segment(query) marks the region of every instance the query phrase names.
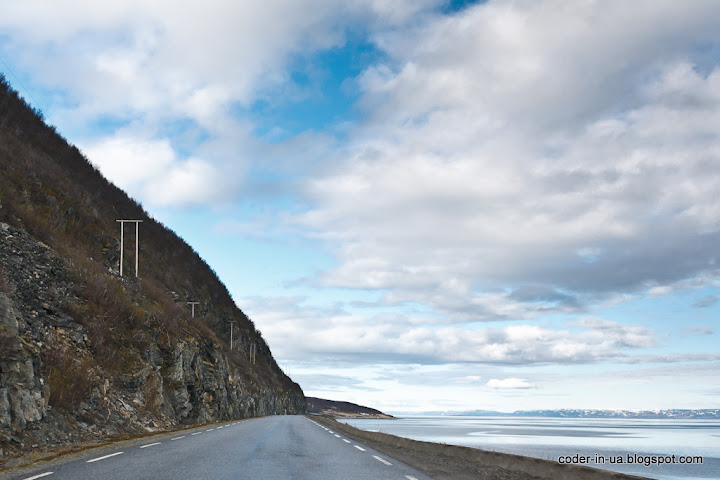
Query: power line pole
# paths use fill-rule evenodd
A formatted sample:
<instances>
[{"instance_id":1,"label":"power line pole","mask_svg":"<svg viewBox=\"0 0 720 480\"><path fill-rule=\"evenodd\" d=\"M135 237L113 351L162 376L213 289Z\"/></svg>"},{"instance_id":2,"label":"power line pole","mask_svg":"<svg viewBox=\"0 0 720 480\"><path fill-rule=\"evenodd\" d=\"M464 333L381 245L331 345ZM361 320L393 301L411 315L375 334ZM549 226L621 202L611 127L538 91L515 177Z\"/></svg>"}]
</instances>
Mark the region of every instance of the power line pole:
<instances>
[{"instance_id":1,"label":"power line pole","mask_svg":"<svg viewBox=\"0 0 720 480\"><path fill-rule=\"evenodd\" d=\"M135 223L136 227L136 235L135 264L136 278L138 277L139 259L139 223L143 222L143 220L115 220L121 224L121 237L120 260L120 276L123 276L124 243L124 224L130 222Z\"/></svg>"},{"instance_id":2,"label":"power line pole","mask_svg":"<svg viewBox=\"0 0 720 480\"><path fill-rule=\"evenodd\" d=\"M200 302L190 301L186 303L190 305L191 305L191 314L194 319L195 305L199 305Z\"/></svg>"},{"instance_id":3,"label":"power line pole","mask_svg":"<svg viewBox=\"0 0 720 480\"><path fill-rule=\"evenodd\" d=\"M230 329L230 349L232 352L233 344L233 324L237 321L233 320L229 321L229 322L231 326Z\"/></svg>"}]
</instances>

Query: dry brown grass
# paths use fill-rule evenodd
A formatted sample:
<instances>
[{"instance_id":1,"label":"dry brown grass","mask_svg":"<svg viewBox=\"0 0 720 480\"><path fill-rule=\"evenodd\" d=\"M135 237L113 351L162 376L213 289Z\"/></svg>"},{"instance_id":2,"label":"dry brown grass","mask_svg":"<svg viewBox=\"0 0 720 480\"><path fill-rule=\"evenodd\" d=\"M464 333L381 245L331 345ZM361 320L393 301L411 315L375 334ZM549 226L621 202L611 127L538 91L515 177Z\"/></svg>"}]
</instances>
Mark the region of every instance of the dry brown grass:
<instances>
[{"instance_id":1,"label":"dry brown grass","mask_svg":"<svg viewBox=\"0 0 720 480\"><path fill-rule=\"evenodd\" d=\"M50 405L61 410L69 411L78 407L82 401L88 399L94 385L93 377L91 371L93 362L89 357L78 358L73 348L65 345L60 342L54 342L44 351L44 366L50 392L49 401Z\"/></svg>"}]
</instances>

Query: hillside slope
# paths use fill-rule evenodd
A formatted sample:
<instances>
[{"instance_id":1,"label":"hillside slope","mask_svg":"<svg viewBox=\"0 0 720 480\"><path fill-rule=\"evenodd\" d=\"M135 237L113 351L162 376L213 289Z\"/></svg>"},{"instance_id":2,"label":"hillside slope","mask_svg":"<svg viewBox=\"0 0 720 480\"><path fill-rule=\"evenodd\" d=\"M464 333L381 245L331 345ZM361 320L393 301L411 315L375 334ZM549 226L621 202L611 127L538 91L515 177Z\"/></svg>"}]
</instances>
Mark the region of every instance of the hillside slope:
<instances>
[{"instance_id":1,"label":"hillside slope","mask_svg":"<svg viewBox=\"0 0 720 480\"><path fill-rule=\"evenodd\" d=\"M377 418L393 418L392 416L375 409L348 402L335 401L311 397L307 397L308 413L315 414L325 415L338 418L344 417Z\"/></svg>"},{"instance_id":2,"label":"hillside slope","mask_svg":"<svg viewBox=\"0 0 720 480\"><path fill-rule=\"evenodd\" d=\"M102 176L79 151L43 122L41 113L28 107L0 76L0 461L28 451L91 439L104 438L225 419L261 415L305 412L306 402L301 389L279 369L259 331L237 306L212 269L179 237L151 217L139 205ZM140 277L134 278L135 225L125 224L124 277L119 276L120 247L118 219L140 219ZM230 320L235 320L233 351L229 350ZM192 318L187 301L199 302ZM250 350L256 350L255 362L251 361Z\"/></svg>"}]
</instances>

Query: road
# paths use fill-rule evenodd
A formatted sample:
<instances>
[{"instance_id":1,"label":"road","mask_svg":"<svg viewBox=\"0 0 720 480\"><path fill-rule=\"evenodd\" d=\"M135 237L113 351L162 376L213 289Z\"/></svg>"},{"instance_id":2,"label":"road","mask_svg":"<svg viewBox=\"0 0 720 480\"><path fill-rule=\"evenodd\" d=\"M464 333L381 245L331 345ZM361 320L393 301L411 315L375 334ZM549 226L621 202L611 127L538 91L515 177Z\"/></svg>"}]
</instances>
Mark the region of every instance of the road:
<instances>
[{"instance_id":1,"label":"road","mask_svg":"<svg viewBox=\"0 0 720 480\"><path fill-rule=\"evenodd\" d=\"M186 479L325 480L432 480L432 478L396 460L332 431L304 416L276 416L253 419L147 438L87 452L60 460L1 475L0 478L17 479L71 480L98 479L106 480L135 479L171 480Z\"/></svg>"}]
</instances>

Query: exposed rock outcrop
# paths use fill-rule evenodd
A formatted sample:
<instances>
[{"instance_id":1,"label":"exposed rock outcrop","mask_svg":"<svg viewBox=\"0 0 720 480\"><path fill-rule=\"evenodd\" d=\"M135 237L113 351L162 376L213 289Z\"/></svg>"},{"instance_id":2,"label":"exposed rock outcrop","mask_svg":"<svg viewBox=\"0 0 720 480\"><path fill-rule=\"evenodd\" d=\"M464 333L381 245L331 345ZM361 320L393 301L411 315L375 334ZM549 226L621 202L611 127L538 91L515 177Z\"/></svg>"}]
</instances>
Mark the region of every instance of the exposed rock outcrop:
<instances>
[{"instance_id":1,"label":"exposed rock outcrop","mask_svg":"<svg viewBox=\"0 0 720 480\"><path fill-rule=\"evenodd\" d=\"M189 337L184 341L168 344L151 344L140 358L134 358L127 370L108 372L98 365L86 328L65 312L75 301L71 277L52 248L38 241L22 230L0 222L0 260L3 290L0 294L0 442L4 455L21 454L31 448L51 447L76 441L149 431L217 420L265 415L301 413L305 411L305 399L297 386L289 382L282 388L272 384L262 385L230 362L221 345L209 339ZM53 400L65 408L52 408ZM259 362L272 360L261 356Z\"/></svg>"}]
</instances>

